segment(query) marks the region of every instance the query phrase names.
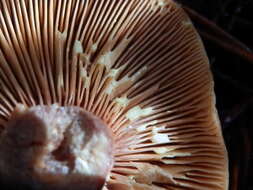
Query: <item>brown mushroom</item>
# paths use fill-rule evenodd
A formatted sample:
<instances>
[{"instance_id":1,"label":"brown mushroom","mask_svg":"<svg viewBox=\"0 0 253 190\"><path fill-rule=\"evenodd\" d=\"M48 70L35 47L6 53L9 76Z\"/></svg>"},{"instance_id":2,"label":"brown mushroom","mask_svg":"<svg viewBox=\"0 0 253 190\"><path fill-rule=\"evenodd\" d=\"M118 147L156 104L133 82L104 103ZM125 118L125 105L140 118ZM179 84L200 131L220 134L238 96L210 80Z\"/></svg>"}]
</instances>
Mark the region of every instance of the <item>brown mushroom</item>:
<instances>
[{"instance_id":1,"label":"brown mushroom","mask_svg":"<svg viewBox=\"0 0 253 190\"><path fill-rule=\"evenodd\" d=\"M180 6L171 0L1 0L0 5L0 121L2 131L0 141L0 173L1 179L15 184L20 183L30 184L36 189L94 189L123 190L174 190L178 189L205 190L226 190L228 185L227 156L216 111L212 77L210 71L207 57L200 39L187 15L183 11Z\"/></svg>"}]
</instances>

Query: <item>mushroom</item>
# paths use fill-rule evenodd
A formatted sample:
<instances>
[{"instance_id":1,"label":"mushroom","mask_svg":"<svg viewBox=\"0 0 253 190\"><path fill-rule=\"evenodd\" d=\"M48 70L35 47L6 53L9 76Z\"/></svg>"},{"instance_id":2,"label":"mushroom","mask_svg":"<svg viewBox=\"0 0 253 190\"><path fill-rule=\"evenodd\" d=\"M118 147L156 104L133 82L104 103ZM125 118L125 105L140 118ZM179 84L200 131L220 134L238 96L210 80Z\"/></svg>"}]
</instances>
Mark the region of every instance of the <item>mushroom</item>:
<instances>
[{"instance_id":1,"label":"mushroom","mask_svg":"<svg viewBox=\"0 0 253 190\"><path fill-rule=\"evenodd\" d=\"M228 186L228 159L215 106L215 97L213 89L213 81L207 57L200 38L188 17L177 3L171 0L20 0L1 0L0 5L0 123L1 128L0 147L0 179L13 184L28 184L37 189L129 190L179 190L184 189L199 190L226 190Z\"/></svg>"}]
</instances>

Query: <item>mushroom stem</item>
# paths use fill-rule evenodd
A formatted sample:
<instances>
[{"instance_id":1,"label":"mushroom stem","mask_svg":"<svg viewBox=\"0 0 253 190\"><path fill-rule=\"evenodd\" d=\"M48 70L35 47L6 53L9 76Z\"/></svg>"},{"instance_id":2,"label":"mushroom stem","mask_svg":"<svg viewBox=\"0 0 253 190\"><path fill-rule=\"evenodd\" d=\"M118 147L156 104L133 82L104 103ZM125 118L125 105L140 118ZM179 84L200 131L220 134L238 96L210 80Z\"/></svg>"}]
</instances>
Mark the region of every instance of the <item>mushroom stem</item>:
<instances>
[{"instance_id":1,"label":"mushroom stem","mask_svg":"<svg viewBox=\"0 0 253 190\"><path fill-rule=\"evenodd\" d=\"M107 126L98 118L92 114L77 107L61 107L55 104L50 106L37 106L27 109L20 106L15 110L0 140L0 174L10 181L18 180L25 184L32 184L41 189L70 189L97 190L102 188L107 178L113 163L113 157L112 140L110 132Z\"/></svg>"}]
</instances>

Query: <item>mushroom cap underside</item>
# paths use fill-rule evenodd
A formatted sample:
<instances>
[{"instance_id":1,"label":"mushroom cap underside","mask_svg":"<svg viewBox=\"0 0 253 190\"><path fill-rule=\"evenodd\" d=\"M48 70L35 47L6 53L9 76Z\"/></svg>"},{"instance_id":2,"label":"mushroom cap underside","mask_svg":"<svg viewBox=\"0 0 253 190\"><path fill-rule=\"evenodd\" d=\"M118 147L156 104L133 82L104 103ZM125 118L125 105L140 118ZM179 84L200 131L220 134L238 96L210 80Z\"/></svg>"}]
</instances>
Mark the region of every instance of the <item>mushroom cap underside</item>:
<instances>
[{"instance_id":1,"label":"mushroom cap underside","mask_svg":"<svg viewBox=\"0 0 253 190\"><path fill-rule=\"evenodd\" d=\"M1 130L5 129L16 106L21 103L26 107L57 104L61 106L77 106L95 115L104 121L113 134L114 146L114 164L106 183L104 189L151 190L194 189L207 190L226 190L228 186L227 155L215 106L215 96L213 90L213 81L207 57L200 38L189 19L180 6L171 0L50 0L39 1L35 0L1 0L0 5L0 117Z\"/></svg>"}]
</instances>

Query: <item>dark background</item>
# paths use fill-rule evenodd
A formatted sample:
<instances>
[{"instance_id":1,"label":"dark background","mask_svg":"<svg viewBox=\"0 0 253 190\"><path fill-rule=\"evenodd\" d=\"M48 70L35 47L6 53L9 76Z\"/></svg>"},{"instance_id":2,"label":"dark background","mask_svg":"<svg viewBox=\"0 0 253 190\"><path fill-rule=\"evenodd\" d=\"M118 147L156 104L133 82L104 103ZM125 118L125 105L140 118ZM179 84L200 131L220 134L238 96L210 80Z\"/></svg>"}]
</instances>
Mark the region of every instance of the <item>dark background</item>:
<instances>
[{"instance_id":1,"label":"dark background","mask_svg":"<svg viewBox=\"0 0 253 190\"><path fill-rule=\"evenodd\" d=\"M203 40L211 63L211 68L214 76L215 84L215 89L217 101L217 107L222 125L222 129L229 155L230 165L230 190L253 190L253 105L253 62L234 52L229 51L228 49L221 45L223 41L221 37L218 43L202 35ZM185 7L189 7L210 20L215 23L224 30L245 44L249 49L253 49L253 0L177 0ZM194 23L199 31L201 31L205 28L192 18Z\"/></svg>"}]
</instances>

